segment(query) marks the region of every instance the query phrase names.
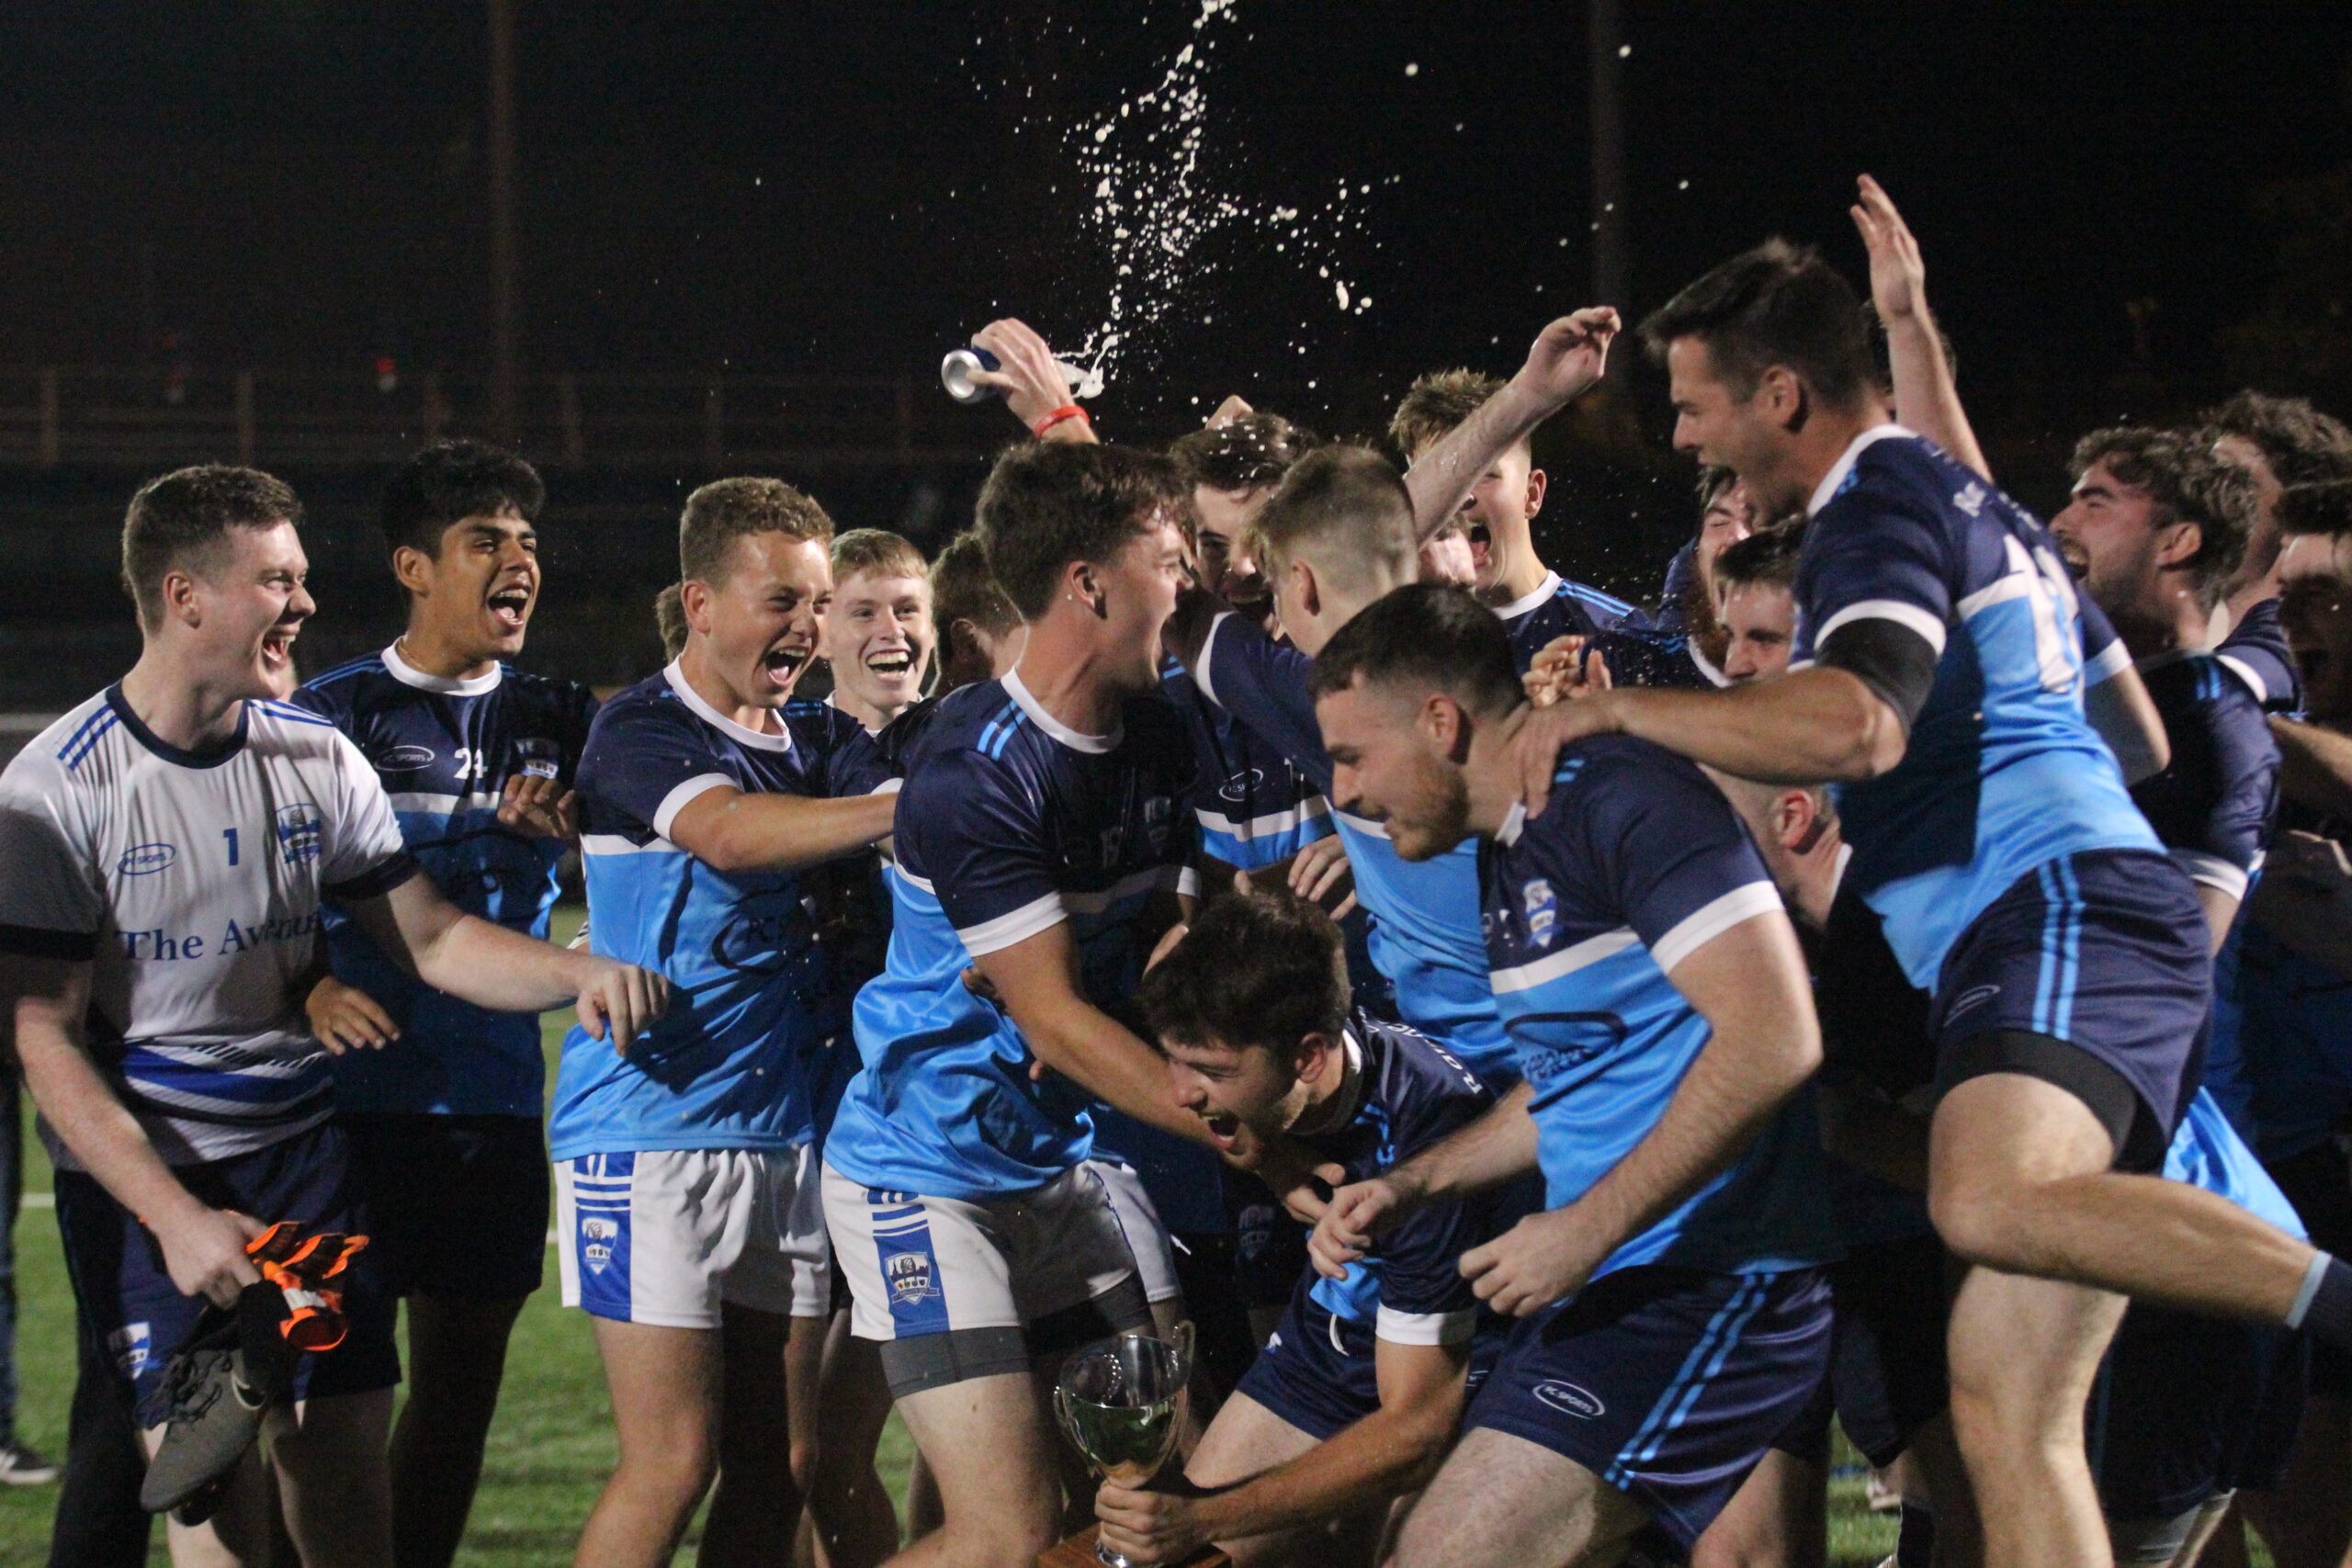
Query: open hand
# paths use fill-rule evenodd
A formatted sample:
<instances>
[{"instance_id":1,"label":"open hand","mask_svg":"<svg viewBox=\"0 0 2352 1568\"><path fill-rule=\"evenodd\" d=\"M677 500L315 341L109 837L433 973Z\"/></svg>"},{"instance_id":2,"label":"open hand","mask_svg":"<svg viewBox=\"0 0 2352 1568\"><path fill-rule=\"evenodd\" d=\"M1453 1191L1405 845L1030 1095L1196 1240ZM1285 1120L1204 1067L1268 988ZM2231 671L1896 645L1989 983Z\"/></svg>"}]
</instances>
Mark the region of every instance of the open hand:
<instances>
[{"instance_id":1,"label":"open hand","mask_svg":"<svg viewBox=\"0 0 2352 1568\"><path fill-rule=\"evenodd\" d=\"M1335 921L1343 919L1357 907L1351 867L1342 840L1336 833L1312 842L1292 858L1288 879L1291 891L1323 907Z\"/></svg>"},{"instance_id":2,"label":"open hand","mask_svg":"<svg viewBox=\"0 0 2352 1568\"><path fill-rule=\"evenodd\" d=\"M1623 323L1613 306L1587 307L1549 323L1535 340L1514 383L1549 407L1563 407L1603 378L1609 348Z\"/></svg>"},{"instance_id":3,"label":"open hand","mask_svg":"<svg viewBox=\"0 0 2352 1568\"><path fill-rule=\"evenodd\" d=\"M1882 323L1890 325L1902 319L1927 315L1924 261L1917 243L1889 197L1872 177L1866 174L1858 178L1858 203L1849 209L1868 252L1872 301Z\"/></svg>"},{"instance_id":4,"label":"open hand","mask_svg":"<svg viewBox=\"0 0 2352 1568\"><path fill-rule=\"evenodd\" d=\"M379 1049L400 1037L401 1032L386 1011L368 994L329 975L321 978L306 997L304 1006L311 1034L331 1055L338 1055L356 1049Z\"/></svg>"},{"instance_id":5,"label":"open hand","mask_svg":"<svg viewBox=\"0 0 2352 1568\"><path fill-rule=\"evenodd\" d=\"M1613 1247L1589 1234L1576 1206L1528 1215L1502 1235L1463 1255L1460 1270L1471 1283L1474 1293L1498 1314L1524 1318L1582 1288Z\"/></svg>"},{"instance_id":6,"label":"open hand","mask_svg":"<svg viewBox=\"0 0 2352 1568\"><path fill-rule=\"evenodd\" d=\"M1238 394L1232 394L1226 397L1205 423L1204 429L1216 429L1250 416L1255 412L1254 408Z\"/></svg>"},{"instance_id":7,"label":"open hand","mask_svg":"<svg viewBox=\"0 0 2352 1568\"><path fill-rule=\"evenodd\" d=\"M1316 1224L1308 1243L1310 1258L1317 1272L1335 1280L1343 1278L1350 1265L1366 1256L1378 1235L1402 1222L1409 1214L1411 1195L1405 1185L1391 1179L1394 1172L1335 1190Z\"/></svg>"},{"instance_id":8,"label":"open hand","mask_svg":"<svg viewBox=\"0 0 2352 1568\"><path fill-rule=\"evenodd\" d=\"M556 779L516 773L508 778L496 813L501 825L526 838L549 838L578 844L577 793L564 789Z\"/></svg>"},{"instance_id":9,"label":"open hand","mask_svg":"<svg viewBox=\"0 0 2352 1568\"><path fill-rule=\"evenodd\" d=\"M1524 691L1537 708L1548 707L1566 700L1576 700L1611 688L1613 682L1600 649L1588 649L1585 637L1571 633L1553 640L1539 652L1522 680Z\"/></svg>"}]
</instances>

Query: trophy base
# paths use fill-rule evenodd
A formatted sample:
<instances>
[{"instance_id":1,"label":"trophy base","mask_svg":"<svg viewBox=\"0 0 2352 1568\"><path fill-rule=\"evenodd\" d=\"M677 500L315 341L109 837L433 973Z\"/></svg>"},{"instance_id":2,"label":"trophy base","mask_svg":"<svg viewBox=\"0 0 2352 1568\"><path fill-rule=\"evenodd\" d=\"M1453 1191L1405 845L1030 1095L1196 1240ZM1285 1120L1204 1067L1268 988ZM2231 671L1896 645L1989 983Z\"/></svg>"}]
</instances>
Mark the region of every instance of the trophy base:
<instances>
[{"instance_id":1,"label":"trophy base","mask_svg":"<svg viewBox=\"0 0 2352 1568\"><path fill-rule=\"evenodd\" d=\"M1098 1526L1091 1525L1049 1548L1037 1558L1037 1568L1125 1568L1125 1561L1115 1553L1107 1553L1098 1545ZM1229 1568L1231 1559L1213 1546L1205 1546L1170 1568Z\"/></svg>"}]
</instances>

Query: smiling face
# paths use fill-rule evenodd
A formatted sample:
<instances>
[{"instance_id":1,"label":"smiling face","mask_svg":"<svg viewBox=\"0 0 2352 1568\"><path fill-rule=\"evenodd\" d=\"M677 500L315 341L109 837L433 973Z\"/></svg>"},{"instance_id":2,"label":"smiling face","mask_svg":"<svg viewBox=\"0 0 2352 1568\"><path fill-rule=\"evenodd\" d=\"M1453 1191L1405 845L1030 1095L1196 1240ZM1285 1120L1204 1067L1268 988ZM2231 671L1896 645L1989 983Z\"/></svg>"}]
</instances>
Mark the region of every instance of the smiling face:
<instances>
[{"instance_id":1,"label":"smiling face","mask_svg":"<svg viewBox=\"0 0 2352 1568\"><path fill-rule=\"evenodd\" d=\"M1535 563L1531 524L1542 508L1546 491L1546 475L1532 467L1532 449L1522 441L1499 457L1477 479L1455 517L1470 553L1474 591L1489 599L1505 592L1515 572L1532 570Z\"/></svg>"},{"instance_id":2,"label":"smiling face","mask_svg":"<svg viewBox=\"0 0 2352 1568\"><path fill-rule=\"evenodd\" d=\"M412 626L430 633L435 642L471 662L488 662L519 654L541 584L536 528L515 513L509 511L465 518L442 531L435 555L403 546L393 553L394 572L412 596Z\"/></svg>"},{"instance_id":3,"label":"smiling face","mask_svg":"<svg viewBox=\"0 0 2352 1568\"><path fill-rule=\"evenodd\" d=\"M1385 824L1398 856L1413 863L1434 858L1453 849L1470 831L1467 785L1460 768L1448 761L1426 733L1414 703L1365 684L1360 675L1347 689L1321 695L1315 705L1335 778L1329 799L1333 808Z\"/></svg>"},{"instance_id":4,"label":"smiling face","mask_svg":"<svg viewBox=\"0 0 2352 1568\"><path fill-rule=\"evenodd\" d=\"M724 558L727 570L720 581L688 581L681 593L692 644L699 641L707 668L745 708L782 706L817 651L832 588L827 543L776 532L744 535L731 541Z\"/></svg>"},{"instance_id":5,"label":"smiling face","mask_svg":"<svg viewBox=\"0 0 2352 1568\"><path fill-rule=\"evenodd\" d=\"M1191 1043L1170 1039L1162 1042L1179 1103L1200 1117L1221 1150L1232 1148L1237 1134L1245 1126L1261 1143L1289 1131L1311 1100L1311 1089L1297 1061L1263 1046L1237 1047L1219 1042Z\"/></svg>"},{"instance_id":6,"label":"smiling face","mask_svg":"<svg viewBox=\"0 0 2352 1568\"><path fill-rule=\"evenodd\" d=\"M920 698L933 654L936 637L928 581L919 576L881 575L857 570L836 585L825 621L823 647L836 682L836 704L873 728L887 723Z\"/></svg>"},{"instance_id":7,"label":"smiling face","mask_svg":"<svg viewBox=\"0 0 2352 1568\"><path fill-rule=\"evenodd\" d=\"M2313 722L2339 730L2352 728L2352 545L2330 535L2299 535L2287 537L2278 561L2280 578L2280 619L2302 682L2306 713Z\"/></svg>"},{"instance_id":8,"label":"smiling face","mask_svg":"<svg viewBox=\"0 0 2352 1568\"><path fill-rule=\"evenodd\" d=\"M1111 682L1121 691L1155 691L1160 681L1162 631L1186 580L1184 538L1172 515L1157 513L1105 562L1083 566L1100 603L1103 643Z\"/></svg>"},{"instance_id":9,"label":"smiling face","mask_svg":"<svg viewBox=\"0 0 2352 1568\"><path fill-rule=\"evenodd\" d=\"M296 528L288 522L265 528L232 527L189 567L167 572L163 588L166 626L182 638L182 661L198 682L227 697L272 699L287 697L299 683L291 653L301 625L317 608L305 585L308 565Z\"/></svg>"},{"instance_id":10,"label":"smiling face","mask_svg":"<svg viewBox=\"0 0 2352 1568\"><path fill-rule=\"evenodd\" d=\"M1191 492L1194 520L1194 556L1203 586L1269 630L1273 617L1272 590L1247 544L1248 529L1272 492L1272 485L1228 491L1196 484Z\"/></svg>"},{"instance_id":11,"label":"smiling face","mask_svg":"<svg viewBox=\"0 0 2352 1568\"><path fill-rule=\"evenodd\" d=\"M2068 505L2053 517L2049 526L2069 571L2109 616L2149 612L2145 602L2154 597L2160 575L2160 549L2174 522L2146 491L2118 479L2105 463L2093 463L2078 478Z\"/></svg>"}]
</instances>

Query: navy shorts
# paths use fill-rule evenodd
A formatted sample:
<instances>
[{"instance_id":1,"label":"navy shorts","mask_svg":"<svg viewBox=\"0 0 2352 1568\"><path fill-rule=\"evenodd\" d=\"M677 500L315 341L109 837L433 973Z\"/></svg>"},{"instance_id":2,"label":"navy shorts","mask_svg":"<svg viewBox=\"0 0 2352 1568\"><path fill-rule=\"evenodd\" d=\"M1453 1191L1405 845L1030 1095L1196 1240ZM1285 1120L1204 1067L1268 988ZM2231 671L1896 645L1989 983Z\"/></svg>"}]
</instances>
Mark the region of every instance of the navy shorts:
<instances>
[{"instance_id":1,"label":"navy shorts","mask_svg":"<svg viewBox=\"0 0 2352 1568\"><path fill-rule=\"evenodd\" d=\"M1947 954L1937 984L1929 1027L1938 1046L1938 1090L1994 1072L2022 1072L2057 1084L2085 1100L2115 1139L2118 1167L2139 1171L2159 1169L2180 1112L2198 1080L2212 999L2211 966L2201 910L2188 876L2159 852L2119 849L2059 857L2022 877L1973 920Z\"/></svg>"},{"instance_id":2,"label":"navy shorts","mask_svg":"<svg viewBox=\"0 0 2352 1568\"><path fill-rule=\"evenodd\" d=\"M2086 1446L2104 1509L2110 1518L2138 1520L2173 1517L2235 1487L2271 1490L2280 1483L2302 1415L2308 1336L2274 1326L2229 1322L2136 1303L2129 1309L2101 1370L2086 1410Z\"/></svg>"},{"instance_id":3,"label":"navy shorts","mask_svg":"<svg viewBox=\"0 0 2352 1568\"><path fill-rule=\"evenodd\" d=\"M1321 1441L1379 1410L1374 1327L1359 1320L1337 1318L1308 1295L1310 1281L1302 1280L1275 1330L1236 1388L1289 1425ZM1502 1352L1508 1331L1498 1322L1472 1340L1465 1396L1475 1396Z\"/></svg>"},{"instance_id":4,"label":"navy shorts","mask_svg":"<svg viewBox=\"0 0 2352 1568\"><path fill-rule=\"evenodd\" d=\"M1884 1468L1909 1447L1919 1429L1945 1410L1949 1404L1947 1255L1939 1237L1931 1234L1853 1247L1844 1260L1827 1267L1834 1309L1830 1382L1839 1424L1853 1445L1874 1468Z\"/></svg>"},{"instance_id":5,"label":"navy shorts","mask_svg":"<svg viewBox=\"0 0 2352 1568\"><path fill-rule=\"evenodd\" d=\"M1237 1285L1244 1304L1252 1309L1282 1307L1289 1303L1295 1286L1309 1265L1306 1246L1308 1228L1292 1216L1263 1181L1252 1175L1227 1167L1222 1173L1226 1207L1234 1235Z\"/></svg>"},{"instance_id":6,"label":"navy shorts","mask_svg":"<svg viewBox=\"0 0 2352 1568\"><path fill-rule=\"evenodd\" d=\"M528 1296L541 1284L551 1211L550 1166L538 1119L511 1115L348 1114L339 1119L374 1229L371 1250L390 1292L481 1301Z\"/></svg>"},{"instance_id":7,"label":"navy shorts","mask_svg":"<svg viewBox=\"0 0 2352 1568\"><path fill-rule=\"evenodd\" d=\"M88 1174L60 1169L55 1174L56 1214L78 1309L90 1337L105 1350L142 1406L142 1423L156 1424L151 1403L161 1388L165 1360L185 1341L207 1304L201 1298L183 1295L172 1282L154 1238ZM308 1230L368 1234L368 1224L340 1133L331 1122L247 1155L174 1168L175 1177L199 1201L214 1208L234 1209L266 1223L298 1221ZM296 1398L328 1397L392 1387L401 1380L393 1333L395 1308L372 1258L371 1247L351 1261L341 1288L347 1326L345 1338L333 1351L299 1357L294 1382Z\"/></svg>"},{"instance_id":8,"label":"navy shorts","mask_svg":"<svg viewBox=\"0 0 2352 1568\"><path fill-rule=\"evenodd\" d=\"M1763 1275L1723 1275L1653 1264L1605 1275L1572 1299L1520 1323L1464 1424L1506 1432L1561 1454L1630 1496L1673 1543L1686 1551L1714 1519L1767 1450L1803 1414L1826 1375L1831 1340L1831 1301L1826 1276L1814 1268Z\"/></svg>"}]
</instances>

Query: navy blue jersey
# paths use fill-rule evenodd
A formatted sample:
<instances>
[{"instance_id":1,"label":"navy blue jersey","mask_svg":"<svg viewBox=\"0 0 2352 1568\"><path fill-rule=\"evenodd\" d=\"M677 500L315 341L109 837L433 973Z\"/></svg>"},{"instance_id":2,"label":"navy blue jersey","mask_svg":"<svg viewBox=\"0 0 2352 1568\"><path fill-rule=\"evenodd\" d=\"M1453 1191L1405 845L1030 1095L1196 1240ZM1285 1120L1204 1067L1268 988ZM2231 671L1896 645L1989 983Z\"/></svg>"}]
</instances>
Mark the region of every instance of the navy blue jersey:
<instances>
[{"instance_id":1,"label":"navy blue jersey","mask_svg":"<svg viewBox=\"0 0 2352 1568\"><path fill-rule=\"evenodd\" d=\"M2171 761L2164 771L2131 787L2131 795L2163 844L2191 878L2242 901L2263 854L2278 810L2279 755L2256 697L2215 656L2184 651L2150 660L2139 665L2142 677L2170 737Z\"/></svg>"},{"instance_id":2,"label":"navy blue jersey","mask_svg":"<svg viewBox=\"0 0 2352 1568\"><path fill-rule=\"evenodd\" d=\"M1368 943L1373 963L1392 982L1396 1010L1404 1021L1437 1039L1491 1083L1515 1079L1517 1061L1497 1015L1477 928L1476 851L1469 842L1424 863L1406 861L1396 854L1381 823L1338 811L1332 818L1348 850L1359 903L1370 919ZM1216 618L1193 671L1200 691L1232 715L1272 753L1285 758L1328 795L1333 772L1308 694L1309 656L1275 642L1245 618L1228 612Z\"/></svg>"},{"instance_id":3,"label":"navy blue jersey","mask_svg":"<svg viewBox=\"0 0 2352 1568\"><path fill-rule=\"evenodd\" d=\"M1845 836L1856 852L1848 875L1884 920L1888 940L1917 986L1932 989L1948 950L1976 917L2034 868L2061 856L2099 850L2159 848L2126 791L2116 760L2084 716L2085 689L2123 669L2129 659L2097 607L2080 599L2047 531L2030 513L1924 439L1891 423L1861 434L1815 491L1797 574L1798 630L1792 668L1804 668L1838 629L1865 620L1888 620L1928 642L1939 654L1933 686L1912 728L1903 761L1882 777L1838 790Z\"/></svg>"},{"instance_id":4,"label":"navy blue jersey","mask_svg":"<svg viewBox=\"0 0 2352 1568\"><path fill-rule=\"evenodd\" d=\"M1586 644L1586 652L1599 650L1613 685L1702 690L1723 683L1709 677L1687 635L1623 626L1598 634Z\"/></svg>"},{"instance_id":5,"label":"navy blue jersey","mask_svg":"<svg viewBox=\"0 0 2352 1568\"><path fill-rule=\"evenodd\" d=\"M860 795L895 785L876 747L854 719L825 705L795 701L781 709L782 734L738 725L696 694L675 665L617 695L598 714L578 772L591 943L598 953L665 973L672 985L670 1010L622 1055L576 1024L564 1038L549 1130L553 1158L662 1149L786 1148L812 1141L825 1075L823 1054L846 1027L848 998L824 944L806 874L759 870L718 872L668 839L678 812L714 788L817 797Z\"/></svg>"},{"instance_id":6,"label":"navy blue jersey","mask_svg":"<svg viewBox=\"0 0 2352 1568\"><path fill-rule=\"evenodd\" d=\"M1668 635L1682 635L1688 631L1686 607L1689 596L1697 587L1696 540L1683 545L1670 559L1663 581L1658 610L1651 616L1652 629Z\"/></svg>"},{"instance_id":7,"label":"navy blue jersey","mask_svg":"<svg viewBox=\"0 0 2352 1568\"><path fill-rule=\"evenodd\" d=\"M1549 1207L1575 1203L1655 1128L1712 1031L1669 979L1677 964L1720 934L1755 917L1780 918L1781 901L1741 821L1696 765L1640 739L1609 735L1575 743L1563 751L1548 807L1532 819L1519 807L1482 854L1482 902L1493 990L1529 1083ZM1836 1255L1813 1097L1802 1090L1740 1158L1647 1230L1626 1240L1599 1271L1662 1262L1724 1272L1770 1271L1819 1262Z\"/></svg>"},{"instance_id":8,"label":"navy blue jersey","mask_svg":"<svg viewBox=\"0 0 2352 1568\"><path fill-rule=\"evenodd\" d=\"M1648 619L1627 604L1588 585L1563 579L1557 572L1548 572L1543 583L1530 594L1497 609L1510 637L1518 666L1523 674L1538 653L1558 637L1573 635L1588 637L1627 623L1638 627L1648 626Z\"/></svg>"},{"instance_id":9,"label":"navy blue jersey","mask_svg":"<svg viewBox=\"0 0 2352 1568\"><path fill-rule=\"evenodd\" d=\"M1368 1180L1465 1126L1490 1109L1494 1099L1478 1077L1437 1043L1408 1027L1382 1022L1358 1008L1351 1018L1346 1042L1359 1069L1353 1111L1340 1127L1299 1138L1322 1161L1337 1163L1346 1170L1341 1184ZM1463 1253L1483 1244L1518 1214L1502 1215L1493 1192L1464 1200L1430 1205L1378 1239L1366 1259L1351 1266L1344 1280L1331 1280L1309 1271L1311 1298L1336 1317L1375 1326L1378 1337L1396 1344L1454 1344L1469 1339L1478 1303L1458 1267Z\"/></svg>"},{"instance_id":10,"label":"navy blue jersey","mask_svg":"<svg viewBox=\"0 0 2352 1568\"><path fill-rule=\"evenodd\" d=\"M1276 864L1334 831L1329 807L1317 785L1287 758L1275 752L1201 691L1191 674L1173 663L1164 673L1163 687L1186 721L1199 767L1191 798L1203 852L1234 867L1252 871Z\"/></svg>"},{"instance_id":11,"label":"navy blue jersey","mask_svg":"<svg viewBox=\"0 0 2352 1568\"><path fill-rule=\"evenodd\" d=\"M2280 622L2278 600L2275 597L2258 602L2245 612L2215 652L2222 661L2241 678L2262 708L2268 713L2300 712L2301 702L2299 672Z\"/></svg>"},{"instance_id":12,"label":"navy blue jersey","mask_svg":"<svg viewBox=\"0 0 2352 1568\"><path fill-rule=\"evenodd\" d=\"M846 1091L826 1147L829 1164L866 1187L978 1201L1033 1189L1057 1179L1092 1152L1092 1122L1069 1084L1031 1082L1029 1045L1003 1009L972 993L961 977L974 961L1067 921L1079 953L1082 991L1096 1006L1114 1008L1134 994L1153 934L1143 927L1144 908L1155 894L1193 891L1195 832L1188 807L1196 767L1182 717L1159 691L1128 699L1113 735L1083 736L1053 718L1012 675L948 694L910 751L896 820L895 920L887 969L860 992L854 1014L863 1066Z\"/></svg>"},{"instance_id":13,"label":"navy blue jersey","mask_svg":"<svg viewBox=\"0 0 2352 1568\"><path fill-rule=\"evenodd\" d=\"M500 825L496 813L510 777L545 777L571 788L597 705L586 686L498 666L482 677L456 681L427 675L401 660L395 646L329 671L295 694L292 703L332 720L365 755L392 802L404 842L443 895L461 910L543 940L559 891L557 865L569 846L556 839L523 836ZM401 1039L386 1050L346 1053L334 1060L338 1109L355 1112L540 1115L544 1076L537 1016L490 1011L426 987L388 958L357 926L331 906L325 914L330 953L335 975L381 1003L401 1030Z\"/></svg>"}]
</instances>

